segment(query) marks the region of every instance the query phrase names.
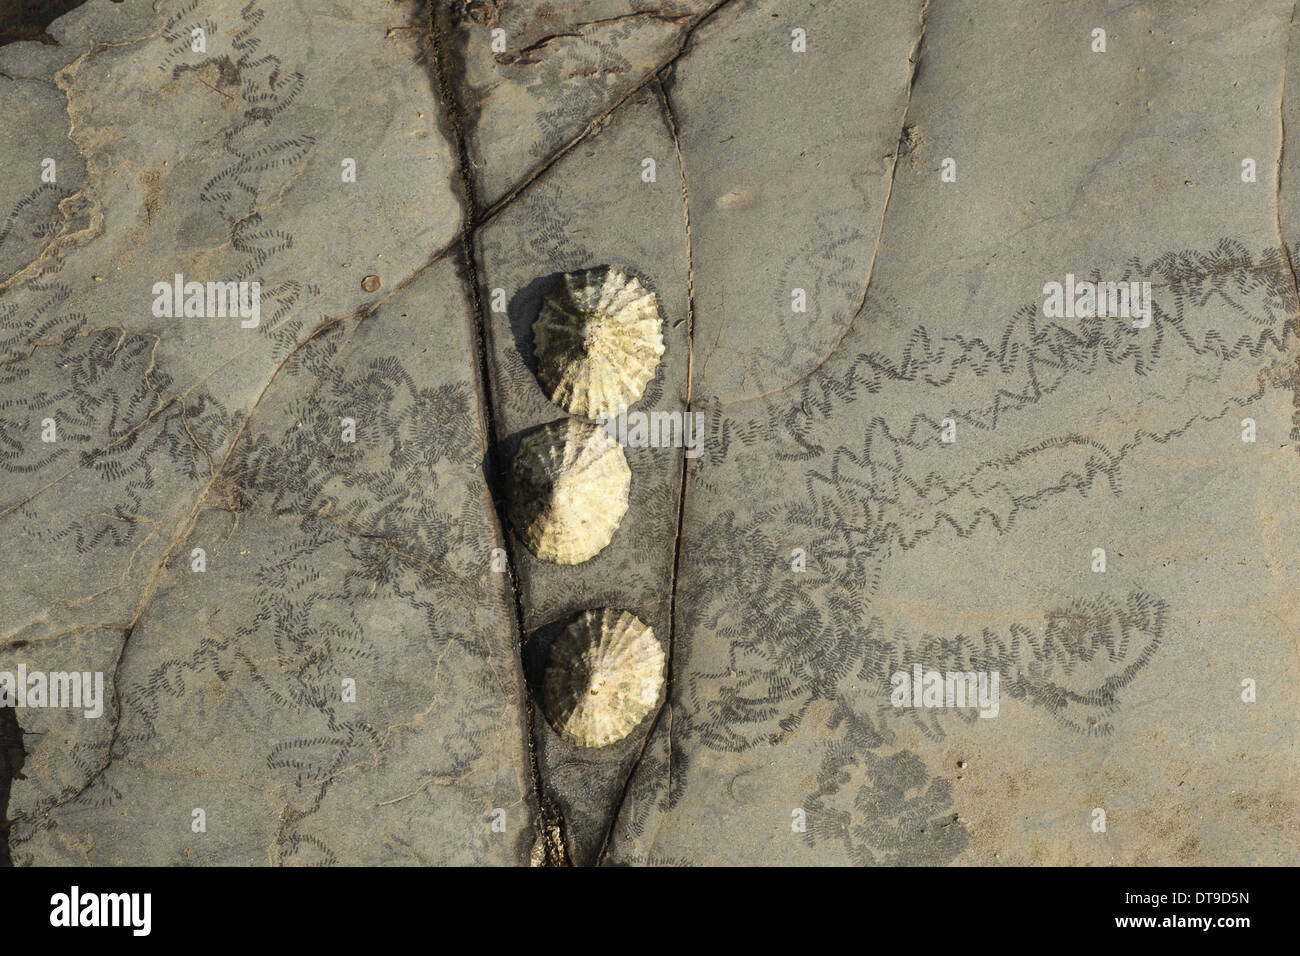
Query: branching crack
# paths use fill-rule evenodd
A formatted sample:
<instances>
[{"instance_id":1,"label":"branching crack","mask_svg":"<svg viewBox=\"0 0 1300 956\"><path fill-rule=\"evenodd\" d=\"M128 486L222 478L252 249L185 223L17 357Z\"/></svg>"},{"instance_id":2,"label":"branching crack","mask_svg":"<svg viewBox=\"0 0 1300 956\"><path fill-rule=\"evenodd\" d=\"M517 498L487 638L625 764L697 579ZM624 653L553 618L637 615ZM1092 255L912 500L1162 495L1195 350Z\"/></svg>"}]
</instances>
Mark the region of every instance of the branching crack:
<instances>
[{"instance_id":1,"label":"branching crack","mask_svg":"<svg viewBox=\"0 0 1300 956\"><path fill-rule=\"evenodd\" d=\"M827 352L806 372L794 380L779 387L728 403L715 404L715 409L740 405L785 392L811 378L838 350L851 333L857 320L865 308L884 232L887 215L900 159L909 148L910 131L908 120L911 99L917 77L922 45L925 37L928 13L932 0L925 0L920 13L920 25L918 35L908 56L909 73L898 138L891 159L891 166L876 237L869 262L861 295L851 311L849 320Z\"/></svg>"},{"instance_id":2,"label":"branching crack","mask_svg":"<svg viewBox=\"0 0 1300 956\"><path fill-rule=\"evenodd\" d=\"M1297 310L1290 320L1293 326L1300 326L1300 291L1292 258L1282 226L1281 213L1283 166L1286 137L1285 110L1286 86L1289 69L1290 50L1296 13L1300 3L1295 3L1292 9L1287 28L1283 56L1282 72L1278 98L1278 127L1279 143L1276 163L1274 205L1276 229L1281 259L1287 271L1290 281L1291 302ZM1300 354L1293 363L1291 382L1293 411L1291 432L1294 439L1300 435Z\"/></svg>"},{"instance_id":3,"label":"branching crack","mask_svg":"<svg viewBox=\"0 0 1300 956\"><path fill-rule=\"evenodd\" d=\"M619 798L611 810L607 827L597 858L597 866L604 859L632 782L647 747L666 709L668 716L668 745L670 756L665 769L669 776L667 791L672 791L672 724L673 662L676 639L676 607L684 525L689 460L683 452L680 473L677 518L669 592L669 631L666 655L666 675L664 699L654 717L627 772ZM655 78L655 89L665 124L673 143L682 185L685 255L687 270L687 356L685 404L685 415L690 416L692 407L693 360L695 315L694 268L691 240L690 197L678 129L669 94L671 67L667 67Z\"/></svg>"},{"instance_id":4,"label":"branching crack","mask_svg":"<svg viewBox=\"0 0 1300 956\"><path fill-rule=\"evenodd\" d=\"M643 80L631 88L589 121L581 132L539 163L505 194L491 203L478 220L477 227L484 226L501 212L534 182L540 178L566 154L604 126L609 117L628 101L639 95L648 87L659 82L660 77L688 52L691 40L698 29L721 10L731 4L735 0L721 0L712 7L700 15L683 30L679 42L671 55L648 72Z\"/></svg>"},{"instance_id":5,"label":"branching crack","mask_svg":"<svg viewBox=\"0 0 1300 956\"><path fill-rule=\"evenodd\" d=\"M630 13L584 21L572 25L571 29L548 34L529 44L511 52L502 53L497 56L498 62L513 65L533 64L539 62L529 55L544 48L556 40L569 38L574 39L586 38L583 28L637 20L651 19L674 24L690 19L690 14L668 14L658 10L639 10Z\"/></svg>"},{"instance_id":6,"label":"branching crack","mask_svg":"<svg viewBox=\"0 0 1300 956\"><path fill-rule=\"evenodd\" d=\"M474 247L475 232L481 224L465 129L465 117L451 80L450 48L439 20L439 5L433 0L429 3L428 58L442 106L445 130L455 146L457 183L463 207L463 219L460 234L460 270L474 320L472 331L478 357L478 390L486 433L488 485L492 488L500 539L507 554L506 576L510 586L516 622L516 657L522 678L523 671L523 646L526 633L522 604L515 575L515 544L509 534L502 496L492 487L502 472L497 458L494 395L489 349L490 330L481 291ZM532 699L525 686L522 690L532 788L537 807L538 845L543 848L542 864L550 867L571 865L565 835L565 823L557 801L550 794L541 775L537 757L536 718Z\"/></svg>"},{"instance_id":7,"label":"branching crack","mask_svg":"<svg viewBox=\"0 0 1300 956\"><path fill-rule=\"evenodd\" d=\"M1289 67L1289 59L1291 35L1299 2L1293 6L1288 25L1283 60L1283 68L1279 91L1279 144L1275 174L1275 223L1281 254L1291 280L1291 291L1297 302L1300 302L1300 291L1297 287L1296 275L1289 249L1282 229L1281 218L1281 192L1286 134L1285 119L1285 102L1286 84Z\"/></svg>"}]
</instances>

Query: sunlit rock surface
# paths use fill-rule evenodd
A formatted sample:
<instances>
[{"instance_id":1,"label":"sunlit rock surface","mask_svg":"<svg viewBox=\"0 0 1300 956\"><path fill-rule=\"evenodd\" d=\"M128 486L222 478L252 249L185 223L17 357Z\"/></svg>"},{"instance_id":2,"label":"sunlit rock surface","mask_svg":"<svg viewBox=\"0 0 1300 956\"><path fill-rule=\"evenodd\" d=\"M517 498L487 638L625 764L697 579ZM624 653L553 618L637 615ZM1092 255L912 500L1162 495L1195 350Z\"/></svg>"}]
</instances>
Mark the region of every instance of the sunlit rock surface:
<instances>
[{"instance_id":1,"label":"sunlit rock surface","mask_svg":"<svg viewBox=\"0 0 1300 956\"><path fill-rule=\"evenodd\" d=\"M625 2L92 1L0 32L0 492L1 702L0 785L13 864L1293 864L1299 861L1296 797L1298 448L1296 251L1300 177L1290 5L1263 1L1192 9L1079 3L1040 11L1006 0ZM582 565L536 560L508 524L506 476L521 437L564 416L538 383L531 328L541 299L563 273L604 265L636 274L658 298L666 350L640 401L608 424L633 470L628 510L608 547ZM609 607L635 613L668 649L667 693L653 713L616 744L581 749L557 736L536 704L549 643L582 610ZM925 689L927 672L970 674L977 698L963 707ZM87 675L76 706L49 697L73 686L50 674Z\"/></svg>"}]
</instances>

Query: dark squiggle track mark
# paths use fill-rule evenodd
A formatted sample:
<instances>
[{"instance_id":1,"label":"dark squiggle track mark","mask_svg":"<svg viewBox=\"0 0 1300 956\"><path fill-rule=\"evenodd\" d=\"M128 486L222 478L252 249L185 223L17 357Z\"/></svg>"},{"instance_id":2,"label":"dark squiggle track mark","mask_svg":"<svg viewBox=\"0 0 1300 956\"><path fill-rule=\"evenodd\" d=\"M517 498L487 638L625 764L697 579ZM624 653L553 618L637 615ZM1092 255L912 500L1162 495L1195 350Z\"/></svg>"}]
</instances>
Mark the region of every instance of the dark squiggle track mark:
<instances>
[{"instance_id":1,"label":"dark squiggle track mark","mask_svg":"<svg viewBox=\"0 0 1300 956\"><path fill-rule=\"evenodd\" d=\"M1007 534L1021 512L1041 508L1067 494L1122 494L1123 475L1138 448L1173 443L1199 425L1215 423L1290 382L1279 372L1295 342L1295 300L1276 249L1253 258L1240 243L1224 239L1211 253L1173 252L1146 266L1131 260L1130 275L1147 276L1161 292L1151 327L1139 334L1126 323L1083 320L1071 328L1040 318L1034 305L1018 310L994 340L913 328L895 358L878 351L837 357L793 391L759 396L749 419L715 403L707 462L716 466L739 451L807 464L800 497L753 509L747 520L725 507L694 538L685 630L726 642L725 658L702 647L690 678L677 734L712 750L735 752L778 745L794 733L819 699L836 704L830 728L839 731L807 806L820 811L812 841L835 837L860 864L889 859L901 832L932 833L937 862L961 851L957 816L933 826L947 803L941 779L930 781L913 753L874 754L891 743L898 712L888 706L889 673L922 659L935 668L1005 672L1004 694L1046 712L1072 733L1108 735L1121 692L1160 649L1170 609L1164 600L1138 591L1123 598L1080 598L1047 613L1041 627L1015 622L1006 636L987 628L978 636L894 635L870 609L889 556L943 535ZM1079 432L1050 435L955 470L945 470L937 415L911 410L928 404L927 391L994 378L988 404L952 409L947 416L992 437L1012 418L1056 394L1067 382L1113 367L1143 378L1178 361L1200 363L1178 377L1172 396L1148 387L1141 394L1165 407L1164 422L1107 442ZM859 399L890 396L884 407L909 409L897 423L877 413L854 449L823 437ZM646 777L640 778L625 832L639 835L653 804L663 812L679 803L689 762L683 755L671 790ZM1272 365L1235 375L1237 394L1218 395L1210 408L1174 416L1167 410L1212 392L1230 363L1263 358ZM1233 335L1196 325L1212 300L1254 327ZM796 540L818 558L802 576L787 573L785 539ZM931 739L941 739L950 713L936 715L902 714ZM703 467L692 476L698 490L729 500ZM875 817L894 819L895 830L871 831ZM841 791L849 794L848 807L834 803ZM882 711L879 728L865 713ZM913 387L916 397L889 392ZM766 531L783 528L780 542Z\"/></svg>"}]
</instances>

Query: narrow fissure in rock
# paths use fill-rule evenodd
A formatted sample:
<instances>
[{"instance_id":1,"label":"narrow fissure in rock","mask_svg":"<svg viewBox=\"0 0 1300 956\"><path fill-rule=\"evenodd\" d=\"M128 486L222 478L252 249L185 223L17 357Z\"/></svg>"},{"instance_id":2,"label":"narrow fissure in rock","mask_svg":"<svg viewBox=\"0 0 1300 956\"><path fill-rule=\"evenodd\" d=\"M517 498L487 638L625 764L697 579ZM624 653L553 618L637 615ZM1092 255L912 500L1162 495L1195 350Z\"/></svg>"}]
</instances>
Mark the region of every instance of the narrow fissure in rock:
<instances>
[{"instance_id":1,"label":"narrow fissure in rock","mask_svg":"<svg viewBox=\"0 0 1300 956\"><path fill-rule=\"evenodd\" d=\"M460 270L474 318L472 330L477 353L480 401L487 438L486 481L494 503L503 546L507 554L507 569L517 629L515 658L519 671L528 740L530 770L538 815L535 853L541 857L533 862L546 866L571 866L562 811L543 781L537 758L537 734L535 709L524 676L524 616L514 570L517 566L515 545L509 534L505 498L501 485L502 467L498 459L494 393L488 349L489 330L482 297L473 239L479 224L479 209L464 130L464 116L450 79L450 44L440 41L450 34L450 22L439 23L439 17L453 17L453 12L430 0L427 38L429 63L442 105L446 128L456 152L458 186L464 209L461 237Z\"/></svg>"}]
</instances>

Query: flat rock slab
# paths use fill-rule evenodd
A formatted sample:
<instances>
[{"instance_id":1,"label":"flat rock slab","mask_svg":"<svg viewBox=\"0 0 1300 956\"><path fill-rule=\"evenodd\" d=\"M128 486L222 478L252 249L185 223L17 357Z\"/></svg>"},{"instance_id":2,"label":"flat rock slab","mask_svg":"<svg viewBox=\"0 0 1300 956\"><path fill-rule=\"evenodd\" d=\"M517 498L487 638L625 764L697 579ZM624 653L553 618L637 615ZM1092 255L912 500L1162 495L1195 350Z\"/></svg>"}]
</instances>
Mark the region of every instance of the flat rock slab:
<instances>
[{"instance_id":1,"label":"flat rock slab","mask_svg":"<svg viewBox=\"0 0 1300 956\"><path fill-rule=\"evenodd\" d=\"M5 852L14 864L1158 864L1300 863L1293 742L1297 708L1297 367L1300 146L1291 5L1266 1L1171 13L1155 3L1032 11L1019 2L680 0L658 5L470 0L286 7L244 0L88 0L49 22L0 35L0 165L0 525L10 545L1 563L0 704ZM523 435L566 416L540 387L531 329L542 297L564 273L606 264L634 273L657 295L666 350L633 414L699 428L624 435L632 479L628 511L609 545L585 564L557 567L533 556L509 522L510 465ZM541 716L542 673L550 640L582 610L627 608L651 626L668 655L667 689L651 716L617 744L583 749L561 739Z\"/></svg>"}]
</instances>

